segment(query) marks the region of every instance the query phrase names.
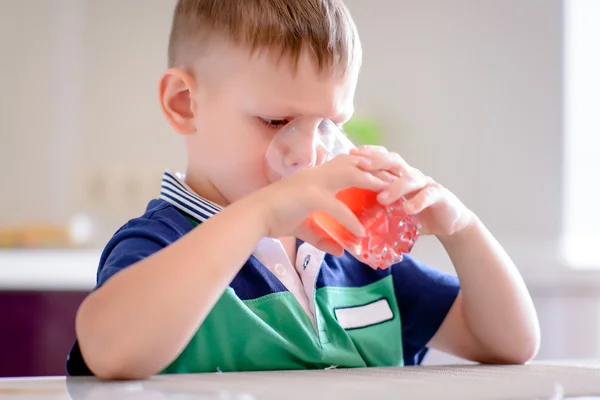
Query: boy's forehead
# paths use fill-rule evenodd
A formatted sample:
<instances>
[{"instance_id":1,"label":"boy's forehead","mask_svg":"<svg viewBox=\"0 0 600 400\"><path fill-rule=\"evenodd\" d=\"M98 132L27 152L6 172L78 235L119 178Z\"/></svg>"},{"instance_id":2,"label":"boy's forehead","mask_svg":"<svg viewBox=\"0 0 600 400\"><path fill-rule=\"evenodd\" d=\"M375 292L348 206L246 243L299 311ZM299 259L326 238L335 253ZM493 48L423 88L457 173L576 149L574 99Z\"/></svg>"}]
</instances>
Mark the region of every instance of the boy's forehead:
<instances>
[{"instance_id":1,"label":"boy's forehead","mask_svg":"<svg viewBox=\"0 0 600 400\"><path fill-rule=\"evenodd\" d=\"M353 102L358 73L357 69L350 69L344 73L334 67L331 71L320 71L316 62L308 52L304 52L297 61L287 57L279 57L271 52L263 51L249 56L243 53L234 58L237 65L229 83L238 96L253 104L248 104L262 113L267 113L266 117L278 118L300 116L317 116L346 122L353 112Z\"/></svg>"}]
</instances>

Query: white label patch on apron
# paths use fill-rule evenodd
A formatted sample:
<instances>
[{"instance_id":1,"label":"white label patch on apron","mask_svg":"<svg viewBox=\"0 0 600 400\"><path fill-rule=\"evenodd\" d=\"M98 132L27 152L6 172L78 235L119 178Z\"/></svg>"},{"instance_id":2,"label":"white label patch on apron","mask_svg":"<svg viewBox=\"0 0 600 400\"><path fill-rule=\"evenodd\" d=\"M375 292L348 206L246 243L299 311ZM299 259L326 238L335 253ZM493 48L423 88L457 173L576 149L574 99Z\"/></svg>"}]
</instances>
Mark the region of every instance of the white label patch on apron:
<instances>
[{"instance_id":1,"label":"white label patch on apron","mask_svg":"<svg viewBox=\"0 0 600 400\"><path fill-rule=\"evenodd\" d=\"M356 329L378 324L391 320L394 318L393 312L386 297L379 300L365 305L343 308L337 308L334 310L335 316L339 324L345 329Z\"/></svg>"}]
</instances>

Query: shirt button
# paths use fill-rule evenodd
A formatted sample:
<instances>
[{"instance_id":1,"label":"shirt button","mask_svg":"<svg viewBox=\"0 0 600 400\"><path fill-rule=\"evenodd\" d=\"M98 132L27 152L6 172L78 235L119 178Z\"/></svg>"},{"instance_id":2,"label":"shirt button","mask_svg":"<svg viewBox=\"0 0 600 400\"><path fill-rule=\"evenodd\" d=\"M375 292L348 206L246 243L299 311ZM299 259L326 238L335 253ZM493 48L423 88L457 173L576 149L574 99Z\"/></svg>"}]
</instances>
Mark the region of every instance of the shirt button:
<instances>
[{"instance_id":1,"label":"shirt button","mask_svg":"<svg viewBox=\"0 0 600 400\"><path fill-rule=\"evenodd\" d=\"M304 261L303 265L303 269L306 269L307 268L309 264L311 259L311 255L309 255L311 254L307 255Z\"/></svg>"},{"instance_id":2,"label":"shirt button","mask_svg":"<svg viewBox=\"0 0 600 400\"><path fill-rule=\"evenodd\" d=\"M275 267L275 271L278 275L283 276L285 275L286 271L285 272L285 267L281 264L276 264Z\"/></svg>"}]
</instances>

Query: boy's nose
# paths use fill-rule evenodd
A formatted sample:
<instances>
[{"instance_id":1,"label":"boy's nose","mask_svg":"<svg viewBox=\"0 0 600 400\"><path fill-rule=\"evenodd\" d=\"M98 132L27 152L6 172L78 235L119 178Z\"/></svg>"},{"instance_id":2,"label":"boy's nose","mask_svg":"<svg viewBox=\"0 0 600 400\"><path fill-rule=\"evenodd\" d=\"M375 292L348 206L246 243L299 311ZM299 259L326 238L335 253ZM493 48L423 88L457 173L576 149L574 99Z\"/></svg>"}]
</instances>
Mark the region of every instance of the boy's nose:
<instances>
[{"instance_id":1,"label":"boy's nose","mask_svg":"<svg viewBox=\"0 0 600 400\"><path fill-rule=\"evenodd\" d=\"M324 143L320 127L320 121L316 119L300 119L295 119L285 126L276 134L267 150L266 155L267 162L270 168L282 177L290 176L306 168L311 167L319 163L322 157Z\"/></svg>"},{"instance_id":2,"label":"boy's nose","mask_svg":"<svg viewBox=\"0 0 600 400\"><path fill-rule=\"evenodd\" d=\"M287 168L293 172L298 172L315 164L316 158L316 146L318 145L308 138L302 142L296 140L295 143L291 143L284 160Z\"/></svg>"}]
</instances>

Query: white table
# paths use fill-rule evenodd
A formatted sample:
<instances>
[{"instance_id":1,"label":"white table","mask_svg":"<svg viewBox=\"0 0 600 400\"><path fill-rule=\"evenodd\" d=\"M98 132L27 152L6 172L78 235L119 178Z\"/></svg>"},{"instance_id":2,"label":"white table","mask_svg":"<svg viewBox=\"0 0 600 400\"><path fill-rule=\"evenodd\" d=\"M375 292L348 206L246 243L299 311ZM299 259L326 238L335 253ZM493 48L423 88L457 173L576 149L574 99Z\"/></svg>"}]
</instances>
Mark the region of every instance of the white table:
<instances>
[{"instance_id":1,"label":"white table","mask_svg":"<svg viewBox=\"0 0 600 400\"><path fill-rule=\"evenodd\" d=\"M120 400L146 399L183 400L191 399L256 400L283 399L287 400L352 399L363 400L390 399L537 399L600 398L600 383L600 361L583 361L566 363L539 363L527 366L468 366L385 368L344 370L236 373L166 376L158 376L143 382L101 382L88 378L0 379L0 399L93 400L97 399Z\"/></svg>"}]
</instances>

